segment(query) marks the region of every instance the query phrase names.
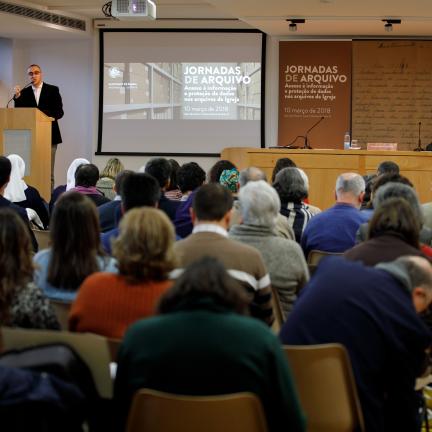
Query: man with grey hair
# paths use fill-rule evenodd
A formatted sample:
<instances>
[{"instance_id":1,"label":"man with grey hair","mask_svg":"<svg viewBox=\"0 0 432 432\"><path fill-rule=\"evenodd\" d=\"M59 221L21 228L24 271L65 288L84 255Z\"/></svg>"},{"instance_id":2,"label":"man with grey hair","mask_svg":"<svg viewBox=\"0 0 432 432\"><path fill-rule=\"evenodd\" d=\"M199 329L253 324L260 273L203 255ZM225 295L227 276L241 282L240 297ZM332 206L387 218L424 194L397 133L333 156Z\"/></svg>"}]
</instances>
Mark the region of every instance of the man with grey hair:
<instances>
[{"instance_id":1,"label":"man with grey hair","mask_svg":"<svg viewBox=\"0 0 432 432\"><path fill-rule=\"evenodd\" d=\"M304 230L301 243L306 259L310 251L315 250L337 253L342 253L354 246L356 233L359 227L362 223L367 222L368 217L359 210L364 195L365 187L364 179L359 175L355 173L344 173L337 178L335 194L336 198L336 204L332 207L313 217Z\"/></svg>"},{"instance_id":2,"label":"man with grey hair","mask_svg":"<svg viewBox=\"0 0 432 432\"><path fill-rule=\"evenodd\" d=\"M267 177L264 171L256 167L251 166L241 171L239 177L239 186L241 187L245 186L248 182L262 180L267 181Z\"/></svg>"},{"instance_id":3,"label":"man with grey hair","mask_svg":"<svg viewBox=\"0 0 432 432\"><path fill-rule=\"evenodd\" d=\"M254 247L260 251L272 282L272 286L277 292L281 303L283 319L285 319L290 311L295 300L297 291L309 280L309 274L307 265L300 247L295 241L278 237L275 233L274 229L280 210L280 200L276 190L263 180L249 182L240 189L238 200L243 224L233 226L229 233L229 237Z\"/></svg>"},{"instance_id":4,"label":"man with grey hair","mask_svg":"<svg viewBox=\"0 0 432 432\"><path fill-rule=\"evenodd\" d=\"M240 172L239 179L239 186L240 188L244 187L247 183L260 180L267 181L267 177L264 171L256 167L248 167ZM287 218L280 214L278 214L275 226L274 227L275 234L280 237L292 240L296 239L295 238L294 232L289 224ZM230 223L230 229L234 226L241 223L241 215L238 200L234 201L232 215Z\"/></svg>"},{"instance_id":5,"label":"man with grey hair","mask_svg":"<svg viewBox=\"0 0 432 432\"><path fill-rule=\"evenodd\" d=\"M391 262L380 264L375 267L366 267L359 262L352 262L340 257L331 257L323 260L313 277L302 292L280 334L281 341L285 344L296 345L331 343L342 343L349 353L365 422L365 429L369 432L396 431L419 431L419 398L415 391L415 379L423 372L427 358L426 352L432 344L431 333L419 315L428 309L432 300L432 266L425 258L405 256Z\"/></svg>"}]
</instances>

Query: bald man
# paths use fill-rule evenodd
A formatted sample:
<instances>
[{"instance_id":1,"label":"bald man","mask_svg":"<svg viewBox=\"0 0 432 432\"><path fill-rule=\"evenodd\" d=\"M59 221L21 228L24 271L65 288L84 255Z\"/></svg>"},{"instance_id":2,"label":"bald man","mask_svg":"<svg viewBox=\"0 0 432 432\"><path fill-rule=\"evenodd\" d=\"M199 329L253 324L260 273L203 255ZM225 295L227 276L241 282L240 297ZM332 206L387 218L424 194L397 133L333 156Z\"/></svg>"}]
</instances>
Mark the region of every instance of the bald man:
<instances>
[{"instance_id":1,"label":"bald man","mask_svg":"<svg viewBox=\"0 0 432 432\"><path fill-rule=\"evenodd\" d=\"M314 216L308 223L302 235L301 243L306 259L310 251L317 250L329 252L342 253L354 246L356 233L359 227L362 223L367 222L367 215L363 214L360 210L365 191L365 183L363 178L359 175L355 173L344 173L337 178L335 192L336 204L332 207Z\"/></svg>"}]
</instances>

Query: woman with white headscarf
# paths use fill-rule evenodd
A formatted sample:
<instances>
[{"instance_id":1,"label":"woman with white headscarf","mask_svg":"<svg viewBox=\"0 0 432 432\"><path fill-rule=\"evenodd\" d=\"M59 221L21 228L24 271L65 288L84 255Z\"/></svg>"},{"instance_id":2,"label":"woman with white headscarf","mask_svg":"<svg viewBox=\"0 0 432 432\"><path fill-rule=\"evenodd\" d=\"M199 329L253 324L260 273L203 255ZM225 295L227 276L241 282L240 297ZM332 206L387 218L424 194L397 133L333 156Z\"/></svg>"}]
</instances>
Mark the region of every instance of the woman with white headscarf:
<instances>
[{"instance_id":1,"label":"woman with white headscarf","mask_svg":"<svg viewBox=\"0 0 432 432\"><path fill-rule=\"evenodd\" d=\"M68 169L67 174L67 185L61 185L57 187L53 190L49 206L50 213L52 213L54 204L61 194L74 188L75 188L75 173L79 166L91 163L86 159L82 158L78 158L73 160Z\"/></svg>"},{"instance_id":2,"label":"woman with white headscarf","mask_svg":"<svg viewBox=\"0 0 432 432\"><path fill-rule=\"evenodd\" d=\"M38 219L31 210L27 210L29 219L34 221L38 226L42 224L41 228L47 228L49 223L49 215L43 199L40 195L39 191L35 188L26 184L23 178L25 174L25 162L19 155L14 154L7 156L12 165L10 179L5 190L4 197L15 204L26 209L31 209L37 214Z\"/></svg>"}]
</instances>

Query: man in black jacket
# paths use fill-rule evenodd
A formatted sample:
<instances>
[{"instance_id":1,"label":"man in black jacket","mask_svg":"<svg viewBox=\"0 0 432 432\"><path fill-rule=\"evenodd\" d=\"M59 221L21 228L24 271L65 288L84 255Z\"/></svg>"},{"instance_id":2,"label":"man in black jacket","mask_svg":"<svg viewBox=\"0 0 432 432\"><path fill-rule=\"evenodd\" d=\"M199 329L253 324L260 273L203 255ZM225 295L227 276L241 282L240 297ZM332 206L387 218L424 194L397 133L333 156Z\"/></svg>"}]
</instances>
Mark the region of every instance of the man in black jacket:
<instances>
[{"instance_id":1,"label":"man in black jacket","mask_svg":"<svg viewBox=\"0 0 432 432\"><path fill-rule=\"evenodd\" d=\"M52 131L51 142L52 146L51 161L51 186L54 187L54 168L55 156L57 145L62 142L60 131L57 120L64 116L62 100L58 87L43 82L43 75L39 65L33 64L28 67L27 73L31 83L31 87L30 85L22 89L18 85L14 89L15 95L14 97L15 107L32 107L37 108L53 119L52 126Z\"/></svg>"}]
</instances>

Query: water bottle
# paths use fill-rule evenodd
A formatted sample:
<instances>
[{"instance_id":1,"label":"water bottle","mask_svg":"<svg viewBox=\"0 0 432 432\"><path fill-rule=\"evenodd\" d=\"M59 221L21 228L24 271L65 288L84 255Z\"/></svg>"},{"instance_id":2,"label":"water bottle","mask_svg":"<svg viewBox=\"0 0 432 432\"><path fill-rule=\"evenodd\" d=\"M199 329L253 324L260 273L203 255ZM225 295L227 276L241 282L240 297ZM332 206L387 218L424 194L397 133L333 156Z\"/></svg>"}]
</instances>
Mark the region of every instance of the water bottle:
<instances>
[{"instance_id":1,"label":"water bottle","mask_svg":"<svg viewBox=\"0 0 432 432\"><path fill-rule=\"evenodd\" d=\"M344 150L349 150L350 148L351 143L350 140L350 133L348 132L346 132L344 136Z\"/></svg>"}]
</instances>

